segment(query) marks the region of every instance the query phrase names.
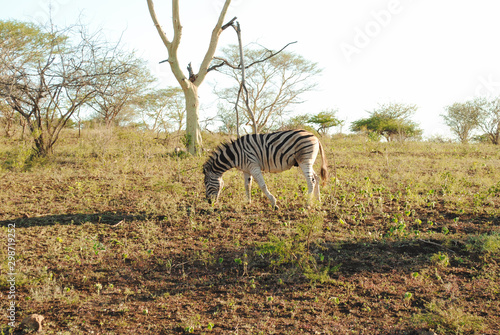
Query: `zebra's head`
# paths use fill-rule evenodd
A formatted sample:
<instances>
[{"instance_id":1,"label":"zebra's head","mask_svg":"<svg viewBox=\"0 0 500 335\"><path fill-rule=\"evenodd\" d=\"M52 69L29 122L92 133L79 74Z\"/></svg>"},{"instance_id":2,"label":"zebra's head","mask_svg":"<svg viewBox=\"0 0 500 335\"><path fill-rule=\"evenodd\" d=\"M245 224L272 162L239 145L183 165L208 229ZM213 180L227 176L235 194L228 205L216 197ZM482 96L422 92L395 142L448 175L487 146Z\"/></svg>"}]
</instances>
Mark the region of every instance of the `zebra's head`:
<instances>
[{"instance_id":1,"label":"zebra's head","mask_svg":"<svg viewBox=\"0 0 500 335\"><path fill-rule=\"evenodd\" d=\"M204 169L205 179L204 179L206 191L206 197L207 201L211 204L216 203L223 187L224 183L222 179L222 175L218 175L207 169Z\"/></svg>"}]
</instances>

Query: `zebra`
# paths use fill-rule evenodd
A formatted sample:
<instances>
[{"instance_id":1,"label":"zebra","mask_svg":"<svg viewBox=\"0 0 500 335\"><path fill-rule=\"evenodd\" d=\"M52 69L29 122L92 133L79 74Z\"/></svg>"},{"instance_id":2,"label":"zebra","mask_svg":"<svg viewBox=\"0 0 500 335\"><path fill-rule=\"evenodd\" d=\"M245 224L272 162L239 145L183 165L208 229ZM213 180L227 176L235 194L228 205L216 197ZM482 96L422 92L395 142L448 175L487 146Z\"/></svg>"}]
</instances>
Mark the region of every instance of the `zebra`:
<instances>
[{"instance_id":1,"label":"zebra","mask_svg":"<svg viewBox=\"0 0 500 335\"><path fill-rule=\"evenodd\" d=\"M322 144L316 136L306 130L289 130L263 134L250 134L220 145L203 165L204 180L206 191L206 198L210 204L217 202L224 184L222 178L223 173L232 168L237 168L243 172L246 195L249 203L251 202L251 191L252 178L256 181L262 191L270 200L272 208L277 209L276 199L269 191L265 183L262 172L269 172L273 173L285 171L295 166L301 168L307 182L309 199L310 202L313 191L316 198L320 200L319 178L312 168L319 151L322 158L320 174L324 185L328 177L327 162Z\"/></svg>"}]
</instances>

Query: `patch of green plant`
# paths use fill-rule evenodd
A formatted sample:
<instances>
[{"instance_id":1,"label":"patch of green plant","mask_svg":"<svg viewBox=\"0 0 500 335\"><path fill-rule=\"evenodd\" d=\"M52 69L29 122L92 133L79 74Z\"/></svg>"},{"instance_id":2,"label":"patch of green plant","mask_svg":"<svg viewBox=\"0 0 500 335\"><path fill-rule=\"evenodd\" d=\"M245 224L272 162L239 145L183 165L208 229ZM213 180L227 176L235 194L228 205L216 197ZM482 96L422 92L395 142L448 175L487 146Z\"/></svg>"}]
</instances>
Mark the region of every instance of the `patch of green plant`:
<instances>
[{"instance_id":1,"label":"patch of green plant","mask_svg":"<svg viewBox=\"0 0 500 335\"><path fill-rule=\"evenodd\" d=\"M469 251L476 252L485 255L496 255L500 254L500 233L496 232L490 235L485 234L473 236L469 236L466 245L466 249Z\"/></svg>"},{"instance_id":2,"label":"patch of green plant","mask_svg":"<svg viewBox=\"0 0 500 335\"><path fill-rule=\"evenodd\" d=\"M500 180L497 184L493 185L489 188L487 192L492 195L500 196Z\"/></svg>"},{"instance_id":3,"label":"patch of green plant","mask_svg":"<svg viewBox=\"0 0 500 335\"><path fill-rule=\"evenodd\" d=\"M13 171L28 171L37 166L41 166L45 165L49 160L45 157L38 157L33 149L25 144L24 145L20 145L12 150L1 155L0 161L2 161L1 168L6 170Z\"/></svg>"},{"instance_id":4,"label":"patch of green plant","mask_svg":"<svg viewBox=\"0 0 500 335\"><path fill-rule=\"evenodd\" d=\"M78 299L78 294L73 290L69 287L64 287L61 283L62 275L60 279L56 279L52 272L48 271L47 267L41 269L36 273L32 273L36 278L32 280L32 284L29 290L29 299L40 302L50 301L54 299L60 299L64 298L68 301L74 301Z\"/></svg>"},{"instance_id":5,"label":"patch of green plant","mask_svg":"<svg viewBox=\"0 0 500 335\"><path fill-rule=\"evenodd\" d=\"M322 284L327 283L332 283L337 282L329 275L338 271L341 265L341 264L333 267L327 266L318 266L315 262L311 262L310 266L306 267L303 273L306 278L313 284L318 282Z\"/></svg>"},{"instance_id":6,"label":"patch of green plant","mask_svg":"<svg viewBox=\"0 0 500 335\"><path fill-rule=\"evenodd\" d=\"M450 263L450 261L449 256L445 253L439 252L434 254L430 257L430 261L435 265L442 267L447 267Z\"/></svg>"},{"instance_id":7,"label":"patch of green plant","mask_svg":"<svg viewBox=\"0 0 500 335\"><path fill-rule=\"evenodd\" d=\"M390 228L386 236L389 237L396 236L405 237L409 234L406 230L407 226L404 219L395 217L392 220L393 225Z\"/></svg>"},{"instance_id":8,"label":"patch of green plant","mask_svg":"<svg viewBox=\"0 0 500 335\"><path fill-rule=\"evenodd\" d=\"M210 266L215 264L216 262L216 260L214 256L209 252L205 250L200 250L202 251L195 251L194 256L196 260L200 262L205 266Z\"/></svg>"},{"instance_id":9,"label":"patch of green plant","mask_svg":"<svg viewBox=\"0 0 500 335\"><path fill-rule=\"evenodd\" d=\"M278 266L289 263L300 264L302 263L302 259L305 253L305 244L298 242L292 237L278 237L273 234L269 234L269 241L260 243L257 247L257 255L261 256L266 255L271 256L271 264L274 266Z\"/></svg>"},{"instance_id":10,"label":"patch of green plant","mask_svg":"<svg viewBox=\"0 0 500 335\"><path fill-rule=\"evenodd\" d=\"M301 221L294 227L290 235L279 237L272 234L269 235L269 241L261 243L257 246L257 256L269 255L271 259L271 265L277 267L286 264L290 264L297 269L308 279L312 282L318 282L322 283L333 282L329 274L338 270L338 267L323 266L319 265L317 259L321 262L324 261L324 256L321 252L317 255L310 250L313 244L320 249L320 236L323 231L323 223L324 217L322 213L311 213L308 217Z\"/></svg>"},{"instance_id":11,"label":"patch of green plant","mask_svg":"<svg viewBox=\"0 0 500 335\"><path fill-rule=\"evenodd\" d=\"M187 133L182 137L181 138L181 142L185 148L188 148L192 142L192 135Z\"/></svg>"},{"instance_id":12,"label":"patch of green plant","mask_svg":"<svg viewBox=\"0 0 500 335\"><path fill-rule=\"evenodd\" d=\"M272 265L280 265L288 263L292 263L302 267L309 262L314 259L310 252L310 244L316 241L316 235L322 230L323 222L323 217L317 214L312 214L303 221L299 222L292 230L289 236L282 237L278 237L272 234L270 234L268 242L264 242L258 245L257 254L260 255L265 255L267 254L273 256Z\"/></svg>"},{"instance_id":13,"label":"patch of green plant","mask_svg":"<svg viewBox=\"0 0 500 335\"><path fill-rule=\"evenodd\" d=\"M196 330L201 328L201 316L198 314L197 314L184 318L183 324L182 322L181 326L182 328L185 333L192 333Z\"/></svg>"},{"instance_id":14,"label":"patch of green plant","mask_svg":"<svg viewBox=\"0 0 500 335\"><path fill-rule=\"evenodd\" d=\"M465 312L460 308L454 306L443 301L434 300L431 302L426 304L425 307L427 311L425 313L413 315L412 319L417 325L432 329L439 333L451 333L455 334L474 333L480 332L484 328L483 319L480 317Z\"/></svg>"}]
</instances>

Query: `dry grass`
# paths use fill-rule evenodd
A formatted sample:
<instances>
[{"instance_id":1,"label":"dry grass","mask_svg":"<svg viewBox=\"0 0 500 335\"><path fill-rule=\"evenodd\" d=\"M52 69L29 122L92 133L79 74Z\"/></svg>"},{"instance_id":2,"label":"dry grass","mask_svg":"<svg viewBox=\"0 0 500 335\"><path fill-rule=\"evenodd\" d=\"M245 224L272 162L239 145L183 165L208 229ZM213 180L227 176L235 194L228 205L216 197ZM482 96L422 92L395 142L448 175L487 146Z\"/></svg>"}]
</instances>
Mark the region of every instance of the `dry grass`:
<instances>
[{"instance_id":1,"label":"dry grass","mask_svg":"<svg viewBox=\"0 0 500 335\"><path fill-rule=\"evenodd\" d=\"M241 174L233 170L224 175L226 186L218 205L211 207L205 202L201 165L207 156L181 159L171 154L173 148L134 130L85 131L79 139L72 133L65 134L51 159L29 161L29 146L4 139L0 149L0 226L6 236L8 224L16 224L17 321L32 313L44 314L46 334L126 333L159 334L185 333L244 334L347 334L412 334L431 329L441 334L497 334L500 328L499 277L500 150L495 146L424 143L373 143L357 137L323 139L328 156L331 180L322 190L322 202L311 209L304 207L306 186L300 171L294 169L280 174L264 175L269 188L279 201L280 211L273 211L255 184L252 205L246 204ZM7 245L0 249L2 274L7 272ZM211 136L204 140L214 146L223 138ZM1 276L2 293L7 290L6 277ZM6 308L8 301L2 297L0 307ZM7 331L7 321L2 321L1 328Z\"/></svg>"}]
</instances>

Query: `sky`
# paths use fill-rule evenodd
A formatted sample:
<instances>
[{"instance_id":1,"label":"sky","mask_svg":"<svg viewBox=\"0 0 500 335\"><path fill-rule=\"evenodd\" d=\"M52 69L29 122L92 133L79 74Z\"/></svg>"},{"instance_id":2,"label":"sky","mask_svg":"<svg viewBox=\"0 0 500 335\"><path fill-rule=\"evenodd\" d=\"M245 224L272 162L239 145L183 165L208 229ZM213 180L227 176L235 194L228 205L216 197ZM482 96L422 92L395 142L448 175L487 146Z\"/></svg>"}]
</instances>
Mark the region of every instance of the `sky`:
<instances>
[{"instance_id":1,"label":"sky","mask_svg":"<svg viewBox=\"0 0 500 335\"><path fill-rule=\"evenodd\" d=\"M242 28L243 44L258 43L269 49L280 49L289 42L298 41L286 49L316 63L324 70L317 79L318 88L304 96L305 103L292 106L292 115L316 114L326 109L338 109L338 118L351 122L365 117L380 104L394 102L418 105L418 109L413 118L424 131L424 137L452 137L441 116L448 105L479 96L500 96L500 19L500 0L307 0L233 0L226 16L225 22L236 16ZM146 0L30 0L12 1L2 0L0 20L11 19L46 23L51 15L54 23L61 26L68 25L80 20L95 30L102 29L109 40L121 39L125 46L147 61L153 74L158 78L162 87L177 85L168 65L158 63L169 56L151 20ZM196 73L207 49L210 36L225 0L180 0L180 14L183 33L178 57L184 70L190 61ZM217 102L211 88L221 79L220 74L211 71L200 88L199 94L201 105L200 120L215 115ZM171 0L154 0L156 12L163 29L172 37ZM232 29L228 29L220 36L219 47L237 43L236 35Z\"/></svg>"}]
</instances>

